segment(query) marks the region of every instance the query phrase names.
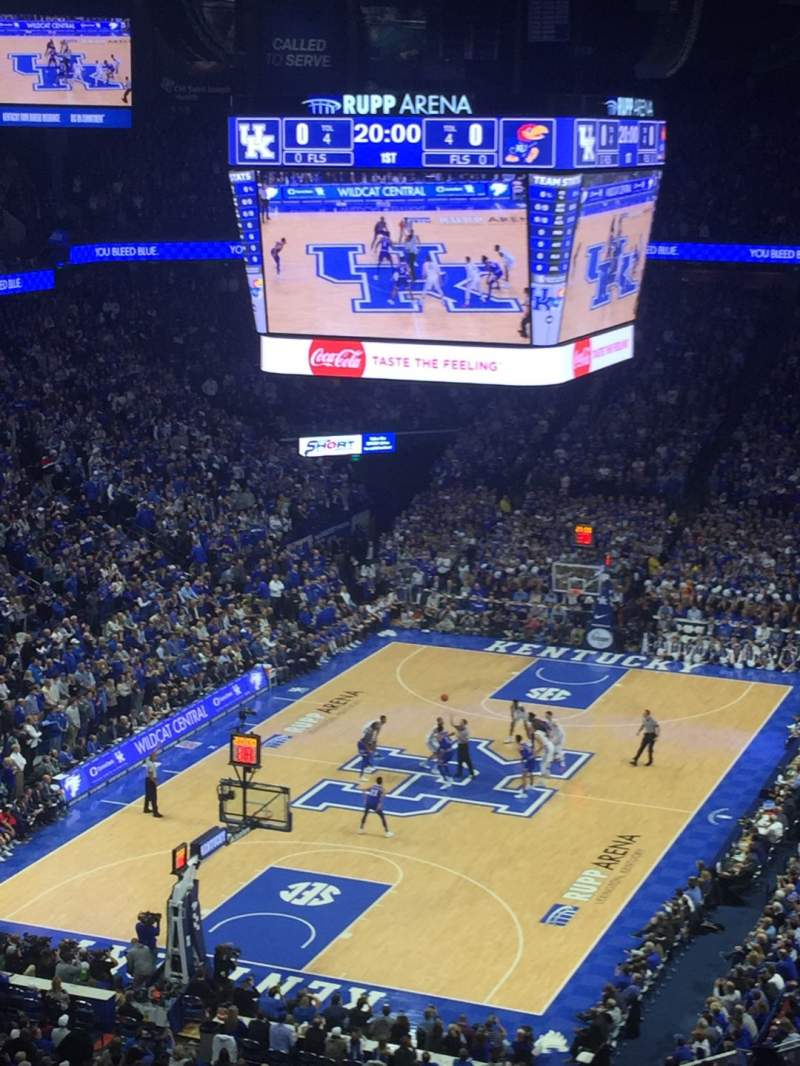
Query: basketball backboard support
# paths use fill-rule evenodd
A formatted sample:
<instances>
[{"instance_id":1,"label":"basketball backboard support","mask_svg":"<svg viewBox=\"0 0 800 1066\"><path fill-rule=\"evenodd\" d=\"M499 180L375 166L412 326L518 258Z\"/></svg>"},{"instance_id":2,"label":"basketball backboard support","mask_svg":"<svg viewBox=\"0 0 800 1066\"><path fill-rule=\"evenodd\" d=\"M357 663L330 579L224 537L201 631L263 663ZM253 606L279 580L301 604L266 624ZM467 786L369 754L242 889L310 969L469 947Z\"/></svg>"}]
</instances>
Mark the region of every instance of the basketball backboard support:
<instances>
[{"instance_id":1,"label":"basketball backboard support","mask_svg":"<svg viewBox=\"0 0 800 1066\"><path fill-rule=\"evenodd\" d=\"M291 833L292 825L291 797L289 787L251 780L224 779L219 782L217 791L219 804L219 818L222 823L237 829L254 829L259 828Z\"/></svg>"}]
</instances>

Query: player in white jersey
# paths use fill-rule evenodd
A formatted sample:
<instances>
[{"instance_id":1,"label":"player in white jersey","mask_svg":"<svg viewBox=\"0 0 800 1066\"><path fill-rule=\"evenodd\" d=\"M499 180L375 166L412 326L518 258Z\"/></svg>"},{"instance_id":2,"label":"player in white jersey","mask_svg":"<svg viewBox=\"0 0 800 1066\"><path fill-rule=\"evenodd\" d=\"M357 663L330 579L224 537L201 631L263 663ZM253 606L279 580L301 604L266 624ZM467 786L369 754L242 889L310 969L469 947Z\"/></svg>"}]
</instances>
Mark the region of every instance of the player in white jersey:
<instances>
[{"instance_id":1,"label":"player in white jersey","mask_svg":"<svg viewBox=\"0 0 800 1066\"><path fill-rule=\"evenodd\" d=\"M429 295L433 295L443 299L444 295L441 284L442 276L441 268L437 261L430 257L427 258L422 267L424 283L423 288L423 297Z\"/></svg>"},{"instance_id":2,"label":"player in white jersey","mask_svg":"<svg viewBox=\"0 0 800 1066\"><path fill-rule=\"evenodd\" d=\"M529 713L526 725L526 730L531 741L538 741L541 746L541 776L549 776L549 771L554 755L554 746L549 735L549 725L547 721L539 718L533 713Z\"/></svg>"},{"instance_id":3,"label":"player in white jersey","mask_svg":"<svg viewBox=\"0 0 800 1066\"><path fill-rule=\"evenodd\" d=\"M544 716L549 727L549 738L553 746L553 761L563 769L565 765L564 753L565 735L563 728L560 724L554 717L552 711L548 710Z\"/></svg>"},{"instance_id":4,"label":"player in white jersey","mask_svg":"<svg viewBox=\"0 0 800 1066\"><path fill-rule=\"evenodd\" d=\"M425 744L430 753L428 759L426 760L428 764L435 762L438 750L438 736L444 728L444 721L442 717L438 717L435 724L428 733L425 739Z\"/></svg>"},{"instance_id":5,"label":"player in white jersey","mask_svg":"<svg viewBox=\"0 0 800 1066\"><path fill-rule=\"evenodd\" d=\"M507 249L495 244L494 249L498 256L502 265L504 274L504 280L507 286L510 282L510 273L516 262L515 258Z\"/></svg>"},{"instance_id":6,"label":"player in white jersey","mask_svg":"<svg viewBox=\"0 0 800 1066\"><path fill-rule=\"evenodd\" d=\"M509 709L510 715L509 734L504 743L510 744L515 735L524 730L527 716L525 708L518 700L514 699L511 703Z\"/></svg>"},{"instance_id":7,"label":"player in white jersey","mask_svg":"<svg viewBox=\"0 0 800 1066\"><path fill-rule=\"evenodd\" d=\"M465 297L464 306L470 306L472 296L479 300L482 296L481 285L481 272L479 266L471 260L471 256L465 256L465 273L466 275L464 288L465 292Z\"/></svg>"}]
</instances>

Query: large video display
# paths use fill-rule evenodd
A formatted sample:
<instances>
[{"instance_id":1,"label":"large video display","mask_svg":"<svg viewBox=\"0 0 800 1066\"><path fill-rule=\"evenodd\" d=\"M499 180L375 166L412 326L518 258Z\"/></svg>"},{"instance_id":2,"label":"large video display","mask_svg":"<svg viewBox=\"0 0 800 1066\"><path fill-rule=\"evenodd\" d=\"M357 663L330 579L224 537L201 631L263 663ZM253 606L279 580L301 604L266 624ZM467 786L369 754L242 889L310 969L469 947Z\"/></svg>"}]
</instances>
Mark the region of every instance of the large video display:
<instances>
[{"instance_id":1,"label":"large video display","mask_svg":"<svg viewBox=\"0 0 800 1066\"><path fill-rule=\"evenodd\" d=\"M365 182L321 172L281 174L268 170L230 173L242 236L248 241L247 271L257 328L263 334L262 367L276 372L405 377L424 380L488 380L529 385L553 382L632 356L632 333L660 178L656 169L612 173L456 175L429 173ZM459 359L458 348L473 359Z\"/></svg>"},{"instance_id":2,"label":"large video display","mask_svg":"<svg viewBox=\"0 0 800 1066\"><path fill-rule=\"evenodd\" d=\"M573 237L559 339L567 340L581 334L610 328L635 319L660 178L659 171L626 175L616 173L583 175L581 205Z\"/></svg>"},{"instance_id":3,"label":"large video display","mask_svg":"<svg viewBox=\"0 0 800 1066\"><path fill-rule=\"evenodd\" d=\"M132 102L131 36L128 20L121 18L57 18L4 15L0 17L0 125L87 126L129 126Z\"/></svg>"},{"instance_id":4,"label":"large video display","mask_svg":"<svg viewBox=\"0 0 800 1066\"><path fill-rule=\"evenodd\" d=\"M530 344L520 331L528 274L526 206L522 186L509 180L435 181L422 175L418 181L362 183L345 182L304 185L262 185L261 237L266 289L267 332L271 334L370 338L415 341L448 341L457 343Z\"/></svg>"}]
</instances>

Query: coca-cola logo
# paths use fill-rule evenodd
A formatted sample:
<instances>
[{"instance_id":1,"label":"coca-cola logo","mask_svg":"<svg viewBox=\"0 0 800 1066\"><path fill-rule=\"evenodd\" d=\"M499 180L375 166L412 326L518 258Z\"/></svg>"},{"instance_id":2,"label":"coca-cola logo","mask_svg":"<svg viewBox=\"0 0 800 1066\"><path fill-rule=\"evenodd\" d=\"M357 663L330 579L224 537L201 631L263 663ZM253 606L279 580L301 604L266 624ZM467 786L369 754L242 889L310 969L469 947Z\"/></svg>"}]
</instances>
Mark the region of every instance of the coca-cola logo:
<instances>
[{"instance_id":1,"label":"coca-cola logo","mask_svg":"<svg viewBox=\"0 0 800 1066\"><path fill-rule=\"evenodd\" d=\"M592 355L591 338L583 338L574 342L573 349L573 377L577 378L591 373Z\"/></svg>"},{"instance_id":2,"label":"coca-cola logo","mask_svg":"<svg viewBox=\"0 0 800 1066\"><path fill-rule=\"evenodd\" d=\"M309 347L309 364L312 374L318 376L357 377L363 376L366 364L366 357L363 345L360 341L338 341L326 339L314 339Z\"/></svg>"}]
</instances>

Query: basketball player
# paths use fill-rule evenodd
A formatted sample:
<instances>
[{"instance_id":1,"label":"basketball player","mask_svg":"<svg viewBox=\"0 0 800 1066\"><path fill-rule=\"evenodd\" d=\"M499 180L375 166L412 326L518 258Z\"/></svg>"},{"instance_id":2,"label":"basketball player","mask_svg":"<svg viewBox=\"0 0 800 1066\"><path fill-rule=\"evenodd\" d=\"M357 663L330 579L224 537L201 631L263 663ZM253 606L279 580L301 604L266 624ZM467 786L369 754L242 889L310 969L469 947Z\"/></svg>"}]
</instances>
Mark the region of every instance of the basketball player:
<instances>
[{"instance_id":1,"label":"basketball player","mask_svg":"<svg viewBox=\"0 0 800 1066\"><path fill-rule=\"evenodd\" d=\"M387 720L386 715L381 715L379 719L368 721L362 731L362 738L369 746L372 757L372 761L374 764L380 733Z\"/></svg>"},{"instance_id":2,"label":"basketball player","mask_svg":"<svg viewBox=\"0 0 800 1066\"><path fill-rule=\"evenodd\" d=\"M477 775L472 763L469 746L470 736L467 719L462 719L457 724L451 715L450 719L455 731L456 743L457 765L455 777L457 781L462 779L462 767L466 767L472 779Z\"/></svg>"},{"instance_id":3,"label":"basketball player","mask_svg":"<svg viewBox=\"0 0 800 1066\"><path fill-rule=\"evenodd\" d=\"M357 749L361 762L359 769L359 775L360 779L364 778L367 773L372 773L376 769L373 762L373 753L374 749L365 733L360 737L357 743Z\"/></svg>"},{"instance_id":4,"label":"basketball player","mask_svg":"<svg viewBox=\"0 0 800 1066\"><path fill-rule=\"evenodd\" d=\"M359 829L359 833L364 833L366 820L369 813L373 812L377 814L382 824L385 837L391 837L395 834L389 830L383 810L383 805L385 793L383 786L383 777L377 777L375 782L366 792L365 796L364 809Z\"/></svg>"},{"instance_id":5,"label":"basketball player","mask_svg":"<svg viewBox=\"0 0 800 1066\"><path fill-rule=\"evenodd\" d=\"M529 713L526 728L530 740L539 742L541 746L541 776L549 776L549 770L554 754L554 747L549 735L548 724L545 720L537 718L534 713Z\"/></svg>"},{"instance_id":6,"label":"basketball player","mask_svg":"<svg viewBox=\"0 0 800 1066\"><path fill-rule=\"evenodd\" d=\"M565 765L564 753L565 735L563 728L555 719L552 711L548 710L544 716L548 725L548 735L554 749L553 760L556 763L563 769Z\"/></svg>"},{"instance_id":7,"label":"basketball player","mask_svg":"<svg viewBox=\"0 0 800 1066\"><path fill-rule=\"evenodd\" d=\"M479 266L471 260L471 256L465 256L465 284L464 284L465 296L464 307L470 306L471 298L473 295L478 299L482 296L481 287L481 274Z\"/></svg>"},{"instance_id":8,"label":"basketball player","mask_svg":"<svg viewBox=\"0 0 800 1066\"><path fill-rule=\"evenodd\" d=\"M393 261L391 253L391 241L388 233L382 234L378 239L378 256L376 266L379 267L384 260L388 262L389 266L393 266Z\"/></svg>"},{"instance_id":9,"label":"basketball player","mask_svg":"<svg viewBox=\"0 0 800 1066\"><path fill-rule=\"evenodd\" d=\"M280 275L281 271L281 254L288 240L284 237L275 243L271 249L270 253L275 264L277 274Z\"/></svg>"},{"instance_id":10,"label":"basketball player","mask_svg":"<svg viewBox=\"0 0 800 1066\"><path fill-rule=\"evenodd\" d=\"M486 281L486 292L481 296L484 302L491 298L493 291L499 291L500 282L503 276L503 270L497 262L490 260L484 255L481 259L481 271Z\"/></svg>"},{"instance_id":11,"label":"basketball player","mask_svg":"<svg viewBox=\"0 0 800 1066\"><path fill-rule=\"evenodd\" d=\"M452 782L450 779L449 763L452 755L453 743L451 736L445 729L441 729L437 735L438 744L436 756L437 756L437 768L441 778L440 787L444 789L448 789L452 787Z\"/></svg>"},{"instance_id":12,"label":"basketball player","mask_svg":"<svg viewBox=\"0 0 800 1066\"><path fill-rule=\"evenodd\" d=\"M517 795L518 798L525 798L529 788L533 790L534 784L534 776L535 758L533 748L529 740L524 739L522 735L518 734L514 738L516 742L521 765L521 785Z\"/></svg>"},{"instance_id":13,"label":"basketball player","mask_svg":"<svg viewBox=\"0 0 800 1066\"><path fill-rule=\"evenodd\" d=\"M379 219L375 224L374 228L372 241L370 246L372 251L374 251L381 237L390 235L388 225L383 215L381 215Z\"/></svg>"},{"instance_id":14,"label":"basketball player","mask_svg":"<svg viewBox=\"0 0 800 1066\"><path fill-rule=\"evenodd\" d=\"M426 761L429 765L435 763L438 750L438 735L444 728L444 721L442 717L437 717L435 724L426 736L425 743L430 753L429 757Z\"/></svg>"},{"instance_id":15,"label":"basketball player","mask_svg":"<svg viewBox=\"0 0 800 1066\"><path fill-rule=\"evenodd\" d=\"M400 294L403 290L410 295L412 291L412 280L410 268L408 263L404 258L400 258L397 266L392 273L392 288L388 300L389 304L393 304L400 299Z\"/></svg>"},{"instance_id":16,"label":"basketball player","mask_svg":"<svg viewBox=\"0 0 800 1066\"><path fill-rule=\"evenodd\" d=\"M515 258L510 252L499 245L495 245L494 248L502 265L504 278L506 285L510 284L510 272L515 264Z\"/></svg>"},{"instance_id":17,"label":"basketball player","mask_svg":"<svg viewBox=\"0 0 800 1066\"><path fill-rule=\"evenodd\" d=\"M520 704L518 700L514 699L510 705L510 718L509 733L505 743L511 744L513 735L525 728L526 716L526 712L524 706Z\"/></svg>"},{"instance_id":18,"label":"basketball player","mask_svg":"<svg viewBox=\"0 0 800 1066\"><path fill-rule=\"evenodd\" d=\"M424 281L423 290L423 297L430 295L437 296L441 299L445 298L441 285L442 273L440 265L434 258L429 256L425 261L422 268Z\"/></svg>"}]
</instances>

